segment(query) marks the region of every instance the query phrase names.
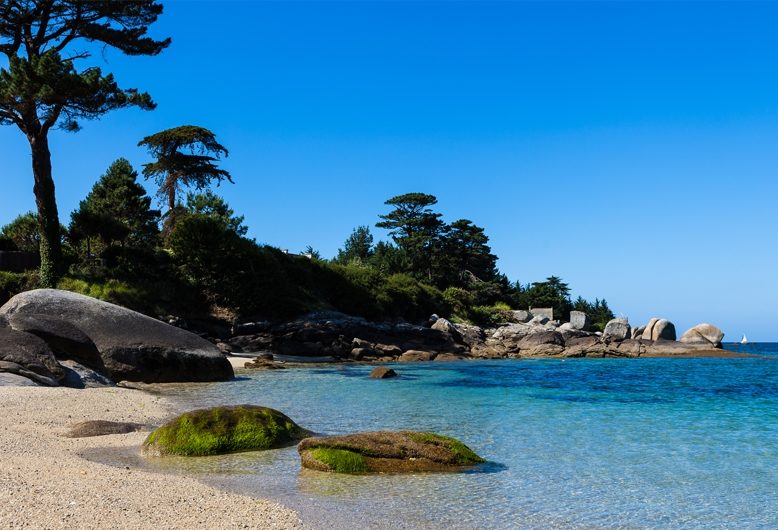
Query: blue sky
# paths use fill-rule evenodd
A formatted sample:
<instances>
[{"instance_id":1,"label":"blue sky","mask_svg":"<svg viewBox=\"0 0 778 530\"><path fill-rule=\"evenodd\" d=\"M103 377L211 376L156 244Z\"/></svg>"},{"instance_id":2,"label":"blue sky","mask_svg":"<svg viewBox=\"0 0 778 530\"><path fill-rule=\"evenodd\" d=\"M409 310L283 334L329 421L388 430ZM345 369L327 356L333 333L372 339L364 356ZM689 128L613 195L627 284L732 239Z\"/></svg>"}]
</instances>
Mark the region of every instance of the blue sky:
<instances>
[{"instance_id":1,"label":"blue sky","mask_svg":"<svg viewBox=\"0 0 778 530\"><path fill-rule=\"evenodd\" d=\"M355 225L375 223L387 197L410 191L433 193L447 221L465 217L486 228L501 268L512 280L537 281L555 273L571 284L574 296L606 298L614 310L639 325L655 315L673 320L680 330L707 320L722 327L731 341L746 332L751 340L778 340L774 306L778 296L776 235L778 180L778 3L555 2L390 2L302 3L171 1L151 33L173 38L173 45L157 58L124 57L110 49L98 57L123 85L149 91L160 106L153 112L122 110L85 124L80 134L53 133L51 140L57 194L63 221L113 160L123 155L138 167L149 159L136 145L141 136L188 122L211 128L231 152L223 164L237 181L216 189L242 215L256 240L296 251L310 245L331 257ZM19 131L0 127L0 154L5 165L0 198L0 225L34 206L28 148Z\"/></svg>"}]
</instances>

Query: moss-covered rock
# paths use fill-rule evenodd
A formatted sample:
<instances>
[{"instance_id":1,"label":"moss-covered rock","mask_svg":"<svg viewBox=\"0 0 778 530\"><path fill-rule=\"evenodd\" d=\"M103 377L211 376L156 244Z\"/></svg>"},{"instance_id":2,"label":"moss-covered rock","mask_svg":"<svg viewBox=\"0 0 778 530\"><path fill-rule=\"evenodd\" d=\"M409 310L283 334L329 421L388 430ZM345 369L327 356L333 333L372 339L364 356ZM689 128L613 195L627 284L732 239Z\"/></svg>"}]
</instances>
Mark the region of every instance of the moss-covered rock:
<instances>
[{"instance_id":1,"label":"moss-covered rock","mask_svg":"<svg viewBox=\"0 0 778 530\"><path fill-rule=\"evenodd\" d=\"M298 446L303 468L342 473L391 473L433 471L460 471L485 462L484 460L464 444L456 439L432 433L403 431L401 432L368 432L341 436L313 437L303 440Z\"/></svg>"},{"instance_id":2,"label":"moss-covered rock","mask_svg":"<svg viewBox=\"0 0 778 530\"><path fill-rule=\"evenodd\" d=\"M223 406L191 411L181 415L155 430L147 437L143 447L145 455L165 455L202 456L244 451L261 450L286 446L311 435L308 430L302 428L281 412L270 408L251 405L240 405L236 406Z\"/></svg>"}]
</instances>

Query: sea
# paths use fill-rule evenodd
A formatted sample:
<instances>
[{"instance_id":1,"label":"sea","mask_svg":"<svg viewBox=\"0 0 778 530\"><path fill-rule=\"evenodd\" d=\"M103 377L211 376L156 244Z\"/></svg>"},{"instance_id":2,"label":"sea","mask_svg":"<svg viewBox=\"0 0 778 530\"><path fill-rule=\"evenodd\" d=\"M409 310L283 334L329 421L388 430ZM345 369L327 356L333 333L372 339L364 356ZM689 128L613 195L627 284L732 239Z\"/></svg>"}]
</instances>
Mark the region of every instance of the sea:
<instances>
[{"instance_id":1,"label":"sea","mask_svg":"<svg viewBox=\"0 0 778 530\"><path fill-rule=\"evenodd\" d=\"M337 475L301 469L296 448L201 458L147 459L146 465L163 472L194 474L204 481L227 490L275 500L299 512L304 522L312 528L354 529L427 528L434 529L601 528L778 529L778 343L724 346L756 357L747 358L543 359L414 363L392 365L400 377L380 381L369 378L370 366L338 364L252 372L230 382L176 387L164 392L183 408L245 403L274 407L308 429L323 434L402 429L428 431L457 437L489 462L466 473L423 473L408 475Z\"/></svg>"}]
</instances>

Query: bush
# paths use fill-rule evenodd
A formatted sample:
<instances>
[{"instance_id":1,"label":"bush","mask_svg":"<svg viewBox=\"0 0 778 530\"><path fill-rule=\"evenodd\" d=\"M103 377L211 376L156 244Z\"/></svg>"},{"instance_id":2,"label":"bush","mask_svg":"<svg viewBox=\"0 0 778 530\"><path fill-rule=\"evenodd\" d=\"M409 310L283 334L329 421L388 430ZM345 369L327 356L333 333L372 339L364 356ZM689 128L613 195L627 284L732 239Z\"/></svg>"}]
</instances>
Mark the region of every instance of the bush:
<instances>
[{"instance_id":1,"label":"bush","mask_svg":"<svg viewBox=\"0 0 778 530\"><path fill-rule=\"evenodd\" d=\"M2 305L15 295L26 290L34 289L37 285L38 281L37 271L32 272L17 273L4 271L0 271L0 305Z\"/></svg>"},{"instance_id":2,"label":"bush","mask_svg":"<svg viewBox=\"0 0 778 530\"><path fill-rule=\"evenodd\" d=\"M91 281L67 276L59 281L57 288L81 294L126 307L144 313L151 314L156 311L151 302L160 298L160 292L115 279L109 279L101 281Z\"/></svg>"},{"instance_id":3,"label":"bush","mask_svg":"<svg viewBox=\"0 0 778 530\"><path fill-rule=\"evenodd\" d=\"M474 324L483 327L494 327L509 320L511 308L506 304L500 303L490 306L472 306L468 312L469 320Z\"/></svg>"}]
</instances>

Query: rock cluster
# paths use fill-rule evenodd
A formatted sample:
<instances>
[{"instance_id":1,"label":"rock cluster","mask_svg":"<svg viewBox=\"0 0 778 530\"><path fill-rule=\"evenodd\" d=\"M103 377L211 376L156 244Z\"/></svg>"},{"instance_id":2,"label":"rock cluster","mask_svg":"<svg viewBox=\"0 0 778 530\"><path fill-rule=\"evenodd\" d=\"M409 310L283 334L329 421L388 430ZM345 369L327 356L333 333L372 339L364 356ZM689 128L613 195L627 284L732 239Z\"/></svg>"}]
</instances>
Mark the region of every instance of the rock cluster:
<instances>
[{"instance_id":1,"label":"rock cluster","mask_svg":"<svg viewBox=\"0 0 778 530\"><path fill-rule=\"evenodd\" d=\"M444 319L437 319L431 327L400 323L375 322L334 312L314 313L296 320L273 326L256 326L247 323L235 328L238 334L227 342L232 352L270 351L274 354L359 361L432 360L444 353L466 357L469 352L466 335L479 332L463 329Z\"/></svg>"},{"instance_id":2,"label":"rock cluster","mask_svg":"<svg viewBox=\"0 0 778 530\"><path fill-rule=\"evenodd\" d=\"M588 331L590 323L586 313L572 312L570 322L561 323L542 314L531 316L524 322L513 322L491 329L483 329L474 325L459 324L434 316L429 327L404 324L377 323L337 313L320 313L277 326L267 325L249 325L242 328L253 331L263 329L260 333L239 335L228 342L235 349L256 348L282 354L303 355L343 361L390 362L446 361L473 358L573 357L601 357L606 356L627 357L673 355L686 355L720 346L720 330L697 326L685 334L681 342L675 342L675 326L666 319L654 318L646 325L633 329L626 318L616 318L608 322L602 335Z\"/></svg>"}]
</instances>

